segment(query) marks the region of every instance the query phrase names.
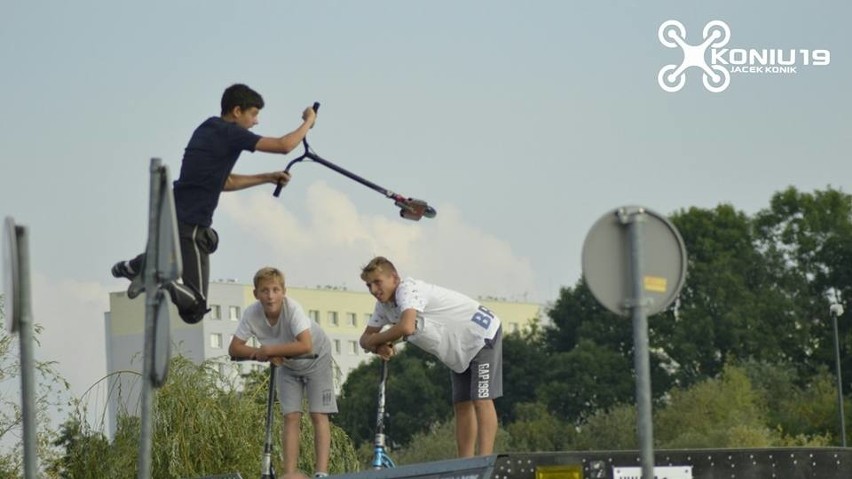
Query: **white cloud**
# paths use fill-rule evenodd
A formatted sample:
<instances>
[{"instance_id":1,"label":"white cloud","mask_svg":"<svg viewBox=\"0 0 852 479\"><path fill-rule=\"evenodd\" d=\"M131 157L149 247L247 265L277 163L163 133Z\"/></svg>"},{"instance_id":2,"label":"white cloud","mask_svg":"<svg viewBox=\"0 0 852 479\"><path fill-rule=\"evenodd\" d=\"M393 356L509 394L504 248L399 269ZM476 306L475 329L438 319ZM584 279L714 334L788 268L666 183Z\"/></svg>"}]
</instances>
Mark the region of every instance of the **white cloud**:
<instances>
[{"instance_id":1,"label":"white cloud","mask_svg":"<svg viewBox=\"0 0 852 479\"><path fill-rule=\"evenodd\" d=\"M460 210L452 204L438 205L439 213L436 218L412 222L399 218L392 207L388 209L388 215L371 215L360 213L350 198L319 180L307 187L307 218L298 217L268 194L252 191L234 195L222 195L220 212L239 227L241 250L262 262L283 268L291 284L309 286L329 284L360 288L359 268L375 255L383 255L392 260L403 273L475 296L481 295L520 299L534 291L534 275L528 258L517 255L505 240L466 223ZM229 237L226 249L234 253L234 240Z\"/></svg>"}]
</instances>

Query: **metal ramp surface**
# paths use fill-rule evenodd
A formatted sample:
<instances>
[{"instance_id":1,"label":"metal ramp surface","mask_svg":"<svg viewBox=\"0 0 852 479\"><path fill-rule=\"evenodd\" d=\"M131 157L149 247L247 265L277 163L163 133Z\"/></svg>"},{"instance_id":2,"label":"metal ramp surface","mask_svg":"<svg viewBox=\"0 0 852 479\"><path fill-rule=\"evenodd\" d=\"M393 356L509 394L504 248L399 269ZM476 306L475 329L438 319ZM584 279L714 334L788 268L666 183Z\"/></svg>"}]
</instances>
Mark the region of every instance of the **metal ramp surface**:
<instances>
[{"instance_id":1,"label":"metal ramp surface","mask_svg":"<svg viewBox=\"0 0 852 479\"><path fill-rule=\"evenodd\" d=\"M457 459L410 465L388 469L332 476L336 479L508 479L639 479L641 475L639 451L582 451L569 452L510 453L465 459ZM852 479L852 448L766 448L762 449L717 449L663 450L655 451L655 470L658 479Z\"/></svg>"}]
</instances>

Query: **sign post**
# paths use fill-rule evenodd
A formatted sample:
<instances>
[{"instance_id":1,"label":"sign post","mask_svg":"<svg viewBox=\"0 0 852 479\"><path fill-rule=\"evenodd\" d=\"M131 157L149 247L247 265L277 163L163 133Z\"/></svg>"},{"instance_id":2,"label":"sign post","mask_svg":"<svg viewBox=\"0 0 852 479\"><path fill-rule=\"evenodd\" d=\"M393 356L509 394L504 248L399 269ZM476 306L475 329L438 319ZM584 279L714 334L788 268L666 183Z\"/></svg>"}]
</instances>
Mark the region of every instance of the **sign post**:
<instances>
[{"instance_id":1,"label":"sign post","mask_svg":"<svg viewBox=\"0 0 852 479\"><path fill-rule=\"evenodd\" d=\"M597 221L586 237L583 249L583 272L586 282L596 299L606 308L616 314L632 318L634 345L634 366L636 377L637 426L642 474L643 479L654 479L653 431L652 418L648 323L647 317L667 308L679 293L685 279L686 255L682 238L672 224L663 217L643 207L627 206L606 214Z\"/></svg>"},{"instance_id":2,"label":"sign post","mask_svg":"<svg viewBox=\"0 0 852 479\"><path fill-rule=\"evenodd\" d=\"M166 381L170 351L170 323L168 303L166 296L161 287L165 283L176 280L180 277L182 266L173 196L167 167L163 165L159 158L151 158L150 169L149 220L147 247L142 274L145 282L146 300L145 331L142 387L141 396L141 424L138 466L138 479L148 479L151 475L152 437L152 410L154 389L162 386Z\"/></svg>"},{"instance_id":3,"label":"sign post","mask_svg":"<svg viewBox=\"0 0 852 479\"><path fill-rule=\"evenodd\" d=\"M33 323L31 309L29 256L27 228L16 225L13 217L7 217L5 221L4 242L4 274L6 327L9 334L19 334L20 354L21 394L24 465L24 479L33 479L37 478L36 417L37 413L35 405L35 373Z\"/></svg>"}]
</instances>

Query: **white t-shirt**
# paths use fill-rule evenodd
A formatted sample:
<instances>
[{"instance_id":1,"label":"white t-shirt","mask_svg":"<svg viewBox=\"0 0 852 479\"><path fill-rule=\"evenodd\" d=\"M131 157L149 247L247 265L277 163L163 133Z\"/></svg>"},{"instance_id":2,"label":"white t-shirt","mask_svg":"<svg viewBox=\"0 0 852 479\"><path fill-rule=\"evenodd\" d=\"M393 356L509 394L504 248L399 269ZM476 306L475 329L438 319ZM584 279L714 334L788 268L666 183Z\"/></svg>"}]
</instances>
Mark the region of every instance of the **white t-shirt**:
<instances>
[{"instance_id":1,"label":"white t-shirt","mask_svg":"<svg viewBox=\"0 0 852 479\"><path fill-rule=\"evenodd\" d=\"M261 303L256 302L245 309L234 334L238 338L245 341L254 335L262 345L278 344L295 342L298 335L304 331L310 329L312 340L313 353L318 355L317 360L297 360L285 361L284 366L295 371L306 371L312 368L323 357L331 354L331 348L329 339L321 327L306 316L301 306L293 299L285 297L281 313L275 325L271 325L265 314Z\"/></svg>"},{"instance_id":2,"label":"white t-shirt","mask_svg":"<svg viewBox=\"0 0 852 479\"><path fill-rule=\"evenodd\" d=\"M367 326L380 328L389 324L397 324L405 310L412 309L417 311L416 331L405 340L434 355L455 372L462 373L469 367L471 361L484 345L486 339L493 339L500 326L499 318L476 301L463 294L418 280L411 278L404 278L397 287L395 295L395 304L377 302L375 310Z\"/></svg>"}]
</instances>

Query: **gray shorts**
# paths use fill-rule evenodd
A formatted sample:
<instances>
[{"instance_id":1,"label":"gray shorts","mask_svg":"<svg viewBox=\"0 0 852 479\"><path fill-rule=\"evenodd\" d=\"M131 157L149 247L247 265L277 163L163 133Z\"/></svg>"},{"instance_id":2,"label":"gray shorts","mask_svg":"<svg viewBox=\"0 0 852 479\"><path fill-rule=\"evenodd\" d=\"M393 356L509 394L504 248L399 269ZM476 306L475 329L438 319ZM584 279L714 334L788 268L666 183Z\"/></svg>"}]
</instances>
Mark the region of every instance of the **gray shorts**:
<instances>
[{"instance_id":1,"label":"gray shorts","mask_svg":"<svg viewBox=\"0 0 852 479\"><path fill-rule=\"evenodd\" d=\"M491 340L485 340L485 344L472 361L468 369L462 373L451 372L452 378L452 399L454 404L473 400L494 399L502 397L502 326Z\"/></svg>"},{"instance_id":2,"label":"gray shorts","mask_svg":"<svg viewBox=\"0 0 852 479\"><path fill-rule=\"evenodd\" d=\"M334 393L332 367L330 357L327 362L321 361L322 366L306 371L294 371L285 367L279 367L276 380L278 396L283 414L302 411L303 396L307 391L308 409L309 413L321 413L332 414L338 412L336 398Z\"/></svg>"}]
</instances>

